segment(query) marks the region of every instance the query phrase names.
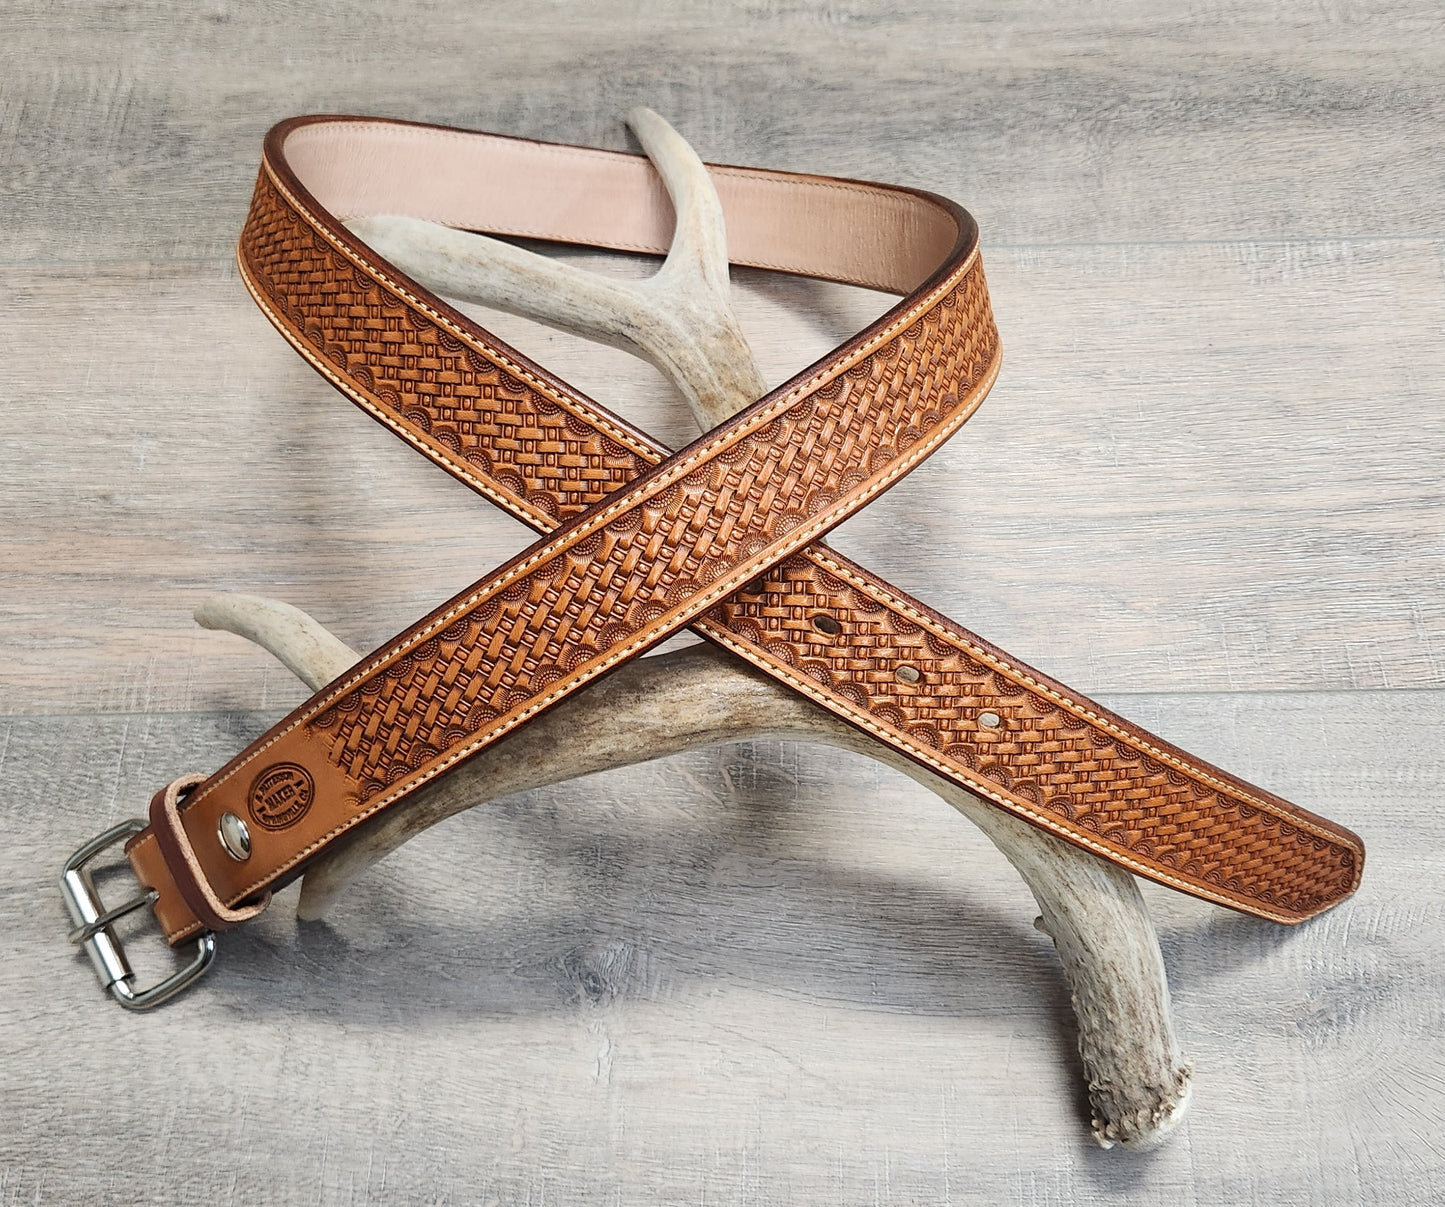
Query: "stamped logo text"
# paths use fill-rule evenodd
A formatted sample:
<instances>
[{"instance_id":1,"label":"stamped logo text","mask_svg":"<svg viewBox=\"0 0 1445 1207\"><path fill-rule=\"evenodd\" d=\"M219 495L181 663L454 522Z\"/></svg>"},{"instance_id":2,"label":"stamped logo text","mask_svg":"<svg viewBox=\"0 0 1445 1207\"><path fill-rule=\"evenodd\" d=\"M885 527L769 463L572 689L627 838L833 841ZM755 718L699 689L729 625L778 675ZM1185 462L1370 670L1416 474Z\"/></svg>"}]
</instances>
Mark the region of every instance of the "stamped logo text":
<instances>
[{"instance_id":1,"label":"stamped logo text","mask_svg":"<svg viewBox=\"0 0 1445 1207\"><path fill-rule=\"evenodd\" d=\"M294 824L306 813L313 800L314 786L311 776L303 767L293 763L282 763L271 766L259 774L252 785L249 797L249 812L256 822L265 828L279 830Z\"/></svg>"}]
</instances>

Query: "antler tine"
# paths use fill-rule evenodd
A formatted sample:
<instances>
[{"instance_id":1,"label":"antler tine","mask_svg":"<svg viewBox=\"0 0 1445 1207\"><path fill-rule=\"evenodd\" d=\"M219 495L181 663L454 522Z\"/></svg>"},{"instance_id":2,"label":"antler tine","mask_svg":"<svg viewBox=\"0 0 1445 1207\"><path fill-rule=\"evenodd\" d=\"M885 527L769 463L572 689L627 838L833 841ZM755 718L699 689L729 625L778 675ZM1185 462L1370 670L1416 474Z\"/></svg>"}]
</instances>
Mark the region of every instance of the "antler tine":
<instances>
[{"instance_id":1,"label":"antler tine","mask_svg":"<svg viewBox=\"0 0 1445 1207\"><path fill-rule=\"evenodd\" d=\"M709 645L628 662L607 679L538 717L500 744L489 747L328 852L306 871L297 912L303 920L317 920L359 875L404 842L452 815L514 793L721 742L768 736L823 744L876 758L928 787L981 828L1027 882L1043 914L1037 923L1055 942L1072 995L1098 1143L1142 1150L1158 1144L1182 1121L1190 1095L1191 1070L1174 1037L1167 982L1152 922L1132 876L977 799ZM286 604L249 595L216 595L203 600L195 615L202 626L238 632L269 650L314 690L351 667L358 655L307 614Z\"/></svg>"},{"instance_id":2,"label":"antler tine","mask_svg":"<svg viewBox=\"0 0 1445 1207\"><path fill-rule=\"evenodd\" d=\"M682 393L701 429L708 430L767 392L767 388L731 305L725 227L721 204L704 165L684 139L654 111L638 107L628 119L672 198L675 215L674 237L663 267L650 278L629 281L606 278L493 238L405 216L379 216L351 219L347 227L387 258L437 293L494 307L641 355L656 365Z\"/></svg>"}]
</instances>

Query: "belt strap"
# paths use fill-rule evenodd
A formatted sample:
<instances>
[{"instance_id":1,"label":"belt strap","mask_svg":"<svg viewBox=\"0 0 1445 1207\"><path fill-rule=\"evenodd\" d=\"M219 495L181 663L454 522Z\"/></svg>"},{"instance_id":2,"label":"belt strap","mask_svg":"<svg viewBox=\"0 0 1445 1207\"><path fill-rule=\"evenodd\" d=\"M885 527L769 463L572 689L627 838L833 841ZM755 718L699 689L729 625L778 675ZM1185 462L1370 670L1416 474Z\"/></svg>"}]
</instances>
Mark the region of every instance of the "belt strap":
<instances>
[{"instance_id":1,"label":"belt strap","mask_svg":"<svg viewBox=\"0 0 1445 1207\"><path fill-rule=\"evenodd\" d=\"M272 129L238 255L243 278L262 310L299 352L339 390L437 464L543 534L544 538L363 660L210 777L157 794L150 822L125 848L171 943L242 922L331 842L592 680L687 625L922 764L1038 826L1173 888L1278 922L1297 923L1343 900L1359 883L1364 849L1356 835L1186 754L1025 665L820 544L817 538L919 464L973 414L997 374L1000 354L971 217L943 197L891 186L713 165L733 261L905 294L890 312L811 368L674 455L512 349L391 266L346 229L344 218L400 213L474 230L661 254L669 243L670 206L642 157L409 123L305 116ZM250 849L239 859L223 833L237 818L249 821Z\"/></svg>"}]
</instances>

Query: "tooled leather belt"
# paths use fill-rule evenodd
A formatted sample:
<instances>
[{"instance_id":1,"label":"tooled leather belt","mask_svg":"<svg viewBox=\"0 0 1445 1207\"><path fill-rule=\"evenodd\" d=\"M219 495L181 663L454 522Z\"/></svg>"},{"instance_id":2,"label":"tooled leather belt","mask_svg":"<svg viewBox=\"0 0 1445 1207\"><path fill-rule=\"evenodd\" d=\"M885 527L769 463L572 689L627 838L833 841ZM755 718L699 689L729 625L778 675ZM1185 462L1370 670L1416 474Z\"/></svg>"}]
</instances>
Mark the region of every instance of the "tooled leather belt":
<instances>
[{"instance_id":1,"label":"tooled leather belt","mask_svg":"<svg viewBox=\"0 0 1445 1207\"><path fill-rule=\"evenodd\" d=\"M118 827L77 852L62 877L79 938L123 1005L161 1001L210 960L212 933L249 920L328 845L599 676L687 625L885 743L1015 815L1151 879L1196 896L1279 922L1297 923L1339 902L1358 886L1364 849L1356 835L1181 751L1027 666L821 544L817 539L906 474L966 422L994 382L1001 356L971 217L947 199L904 188L734 167L710 167L723 204L733 262L902 293L903 301L839 349L676 454L511 349L380 257L343 226L342 219L400 213L473 230L658 254L666 252L668 212L647 161L635 156L371 118L301 117L272 129L238 255L243 278L258 304L286 338L334 386L434 462L544 535L539 541L364 659L210 776L183 776L155 795L148 822ZM196 964L150 991L133 992L112 920L149 903L170 943L198 940ZM145 894L115 911L100 905L84 865L120 837Z\"/></svg>"}]
</instances>

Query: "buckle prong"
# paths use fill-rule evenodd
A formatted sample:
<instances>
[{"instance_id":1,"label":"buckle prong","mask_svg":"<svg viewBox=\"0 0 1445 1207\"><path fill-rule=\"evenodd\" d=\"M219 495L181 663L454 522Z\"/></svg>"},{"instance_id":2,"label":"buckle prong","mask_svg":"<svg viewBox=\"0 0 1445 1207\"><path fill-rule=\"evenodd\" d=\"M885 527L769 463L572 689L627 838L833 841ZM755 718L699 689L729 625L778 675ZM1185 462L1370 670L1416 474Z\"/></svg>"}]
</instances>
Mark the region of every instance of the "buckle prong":
<instances>
[{"instance_id":1,"label":"buckle prong","mask_svg":"<svg viewBox=\"0 0 1445 1207\"><path fill-rule=\"evenodd\" d=\"M134 987L135 975L129 964L122 943L112 928L116 921L156 901L157 893L148 890L113 908L107 909L98 894L87 866L104 850L146 829L145 819L130 819L106 831L77 850L65 864L59 880L62 894L75 927L69 933L71 943L85 948L102 983L122 1008L141 1011L160 1004L189 986L211 966L216 952L214 932L206 931L199 936L194 960L155 985L139 990Z\"/></svg>"},{"instance_id":2,"label":"buckle prong","mask_svg":"<svg viewBox=\"0 0 1445 1207\"><path fill-rule=\"evenodd\" d=\"M71 945L78 945L87 941L119 919L155 902L160 894L152 890L135 897L123 904L107 911L93 921L83 926L79 926L71 930L68 937Z\"/></svg>"}]
</instances>

